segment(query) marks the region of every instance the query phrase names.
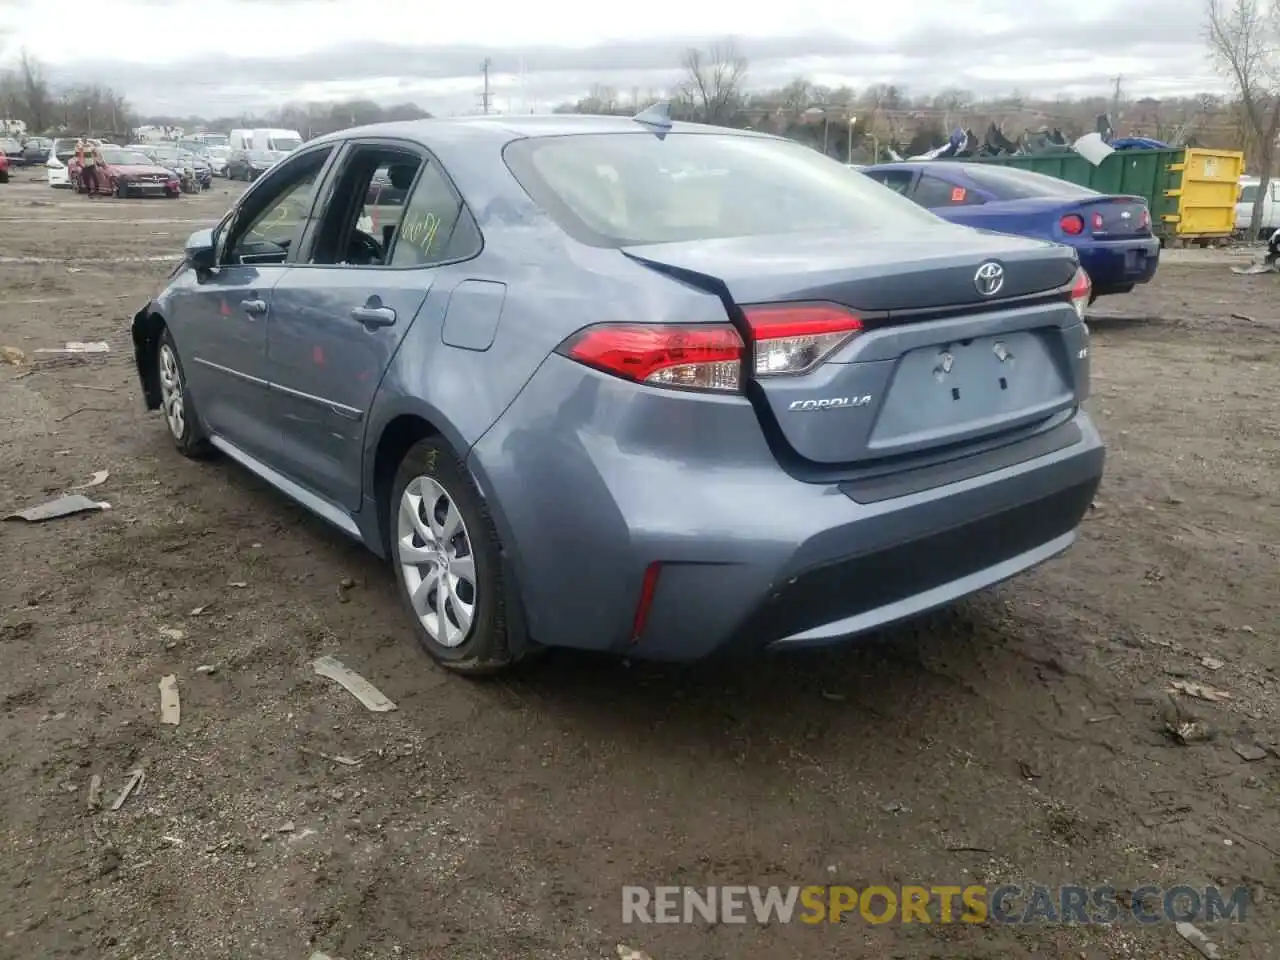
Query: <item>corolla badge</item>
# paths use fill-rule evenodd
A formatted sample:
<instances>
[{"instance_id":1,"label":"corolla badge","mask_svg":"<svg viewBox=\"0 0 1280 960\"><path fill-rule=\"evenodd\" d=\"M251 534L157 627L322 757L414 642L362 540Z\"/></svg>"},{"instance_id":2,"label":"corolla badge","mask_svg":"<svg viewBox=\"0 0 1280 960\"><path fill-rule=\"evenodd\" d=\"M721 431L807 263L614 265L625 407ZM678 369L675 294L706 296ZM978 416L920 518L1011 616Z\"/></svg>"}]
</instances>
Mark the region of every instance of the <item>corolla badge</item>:
<instances>
[{"instance_id":1,"label":"corolla badge","mask_svg":"<svg viewBox=\"0 0 1280 960\"><path fill-rule=\"evenodd\" d=\"M825 398L818 400L798 400L791 403L788 409L793 412L811 412L825 410L861 407L869 405L871 401L871 395L862 395L860 396Z\"/></svg>"},{"instance_id":2,"label":"corolla badge","mask_svg":"<svg viewBox=\"0 0 1280 960\"><path fill-rule=\"evenodd\" d=\"M994 296L1002 289L1005 279L1005 272L1003 267L995 261L988 261L979 267L974 278L974 284L979 294L983 296Z\"/></svg>"}]
</instances>

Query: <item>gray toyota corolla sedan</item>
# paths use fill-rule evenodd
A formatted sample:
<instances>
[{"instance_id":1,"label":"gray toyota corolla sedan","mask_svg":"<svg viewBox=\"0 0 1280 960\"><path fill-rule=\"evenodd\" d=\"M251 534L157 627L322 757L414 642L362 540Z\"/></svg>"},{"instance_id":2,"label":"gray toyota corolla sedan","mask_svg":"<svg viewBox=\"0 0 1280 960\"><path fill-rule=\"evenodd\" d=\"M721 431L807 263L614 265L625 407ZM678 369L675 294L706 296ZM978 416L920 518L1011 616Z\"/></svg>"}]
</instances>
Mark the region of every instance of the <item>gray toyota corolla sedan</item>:
<instances>
[{"instance_id":1,"label":"gray toyota corolla sedan","mask_svg":"<svg viewBox=\"0 0 1280 960\"><path fill-rule=\"evenodd\" d=\"M391 562L418 637L433 658L460 672L492 672L546 645L605 650L632 657L687 660L724 650L782 649L837 641L946 603L1044 562L1070 546L1103 472L1104 446L1081 405L1088 391L1087 279L1070 248L954 226L805 146L762 134L675 123L660 108L633 118L569 116L431 120L356 128L308 142L255 183L215 229L194 234L168 287L133 318L133 338L146 407L162 412L179 451L192 457L218 450Z\"/></svg>"}]
</instances>

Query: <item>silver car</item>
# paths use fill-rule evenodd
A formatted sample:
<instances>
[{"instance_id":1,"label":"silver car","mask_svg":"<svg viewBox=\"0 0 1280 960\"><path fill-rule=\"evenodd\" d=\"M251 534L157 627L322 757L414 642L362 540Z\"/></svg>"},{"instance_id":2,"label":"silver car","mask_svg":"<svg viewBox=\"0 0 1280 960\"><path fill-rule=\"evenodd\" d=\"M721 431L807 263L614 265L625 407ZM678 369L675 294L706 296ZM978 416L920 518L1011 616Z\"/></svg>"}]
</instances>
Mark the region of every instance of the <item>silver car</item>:
<instances>
[{"instance_id":1,"label":"silver car","mask_svg":"<svg viewBox=\"0 0 1280 960\"><path fill-rule=\"evenodd\" d=\"M141 391L185 455L224 454L391 563L415 635L438 662L464 674L501 670L546 645L609 651L625 657L688 660L727 650L787 649L846 640L1005 580L1067 550L1101 480L1105 449L1083 405L1089 387L1088 282L1071 247L957 227L803 145L757 133L681 124L648 114L634 119L569 116L442 119L354 128L309 142L258 178L216 228L188 240L185 267L133 319ZM382 206L380 182L404 193L403 204Z\"/></svg>"}]
</instances>

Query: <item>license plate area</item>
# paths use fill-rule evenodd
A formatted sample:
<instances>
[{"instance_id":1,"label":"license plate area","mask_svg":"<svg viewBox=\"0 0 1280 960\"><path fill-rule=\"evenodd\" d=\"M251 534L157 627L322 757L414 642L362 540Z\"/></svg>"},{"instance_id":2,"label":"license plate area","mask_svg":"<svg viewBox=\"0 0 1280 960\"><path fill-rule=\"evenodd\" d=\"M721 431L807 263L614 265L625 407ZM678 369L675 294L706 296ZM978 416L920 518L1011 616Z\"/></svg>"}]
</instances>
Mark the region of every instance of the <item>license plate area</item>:
<instances>
[{"instance_id":1,"label":"license plate area","mask_svg":"<svg viewBox=\"0 0 1280 960\"><path fill-rule=\"evenodd\" d=\"M1064 348L1057 331L1019 331L997 336L983 337L915 349L901 356L871 435L869 447L885 453L931 444L963 440L1039 418L1072 403L1074 395L1066 372Z\"/></svg>"}]
</instances>

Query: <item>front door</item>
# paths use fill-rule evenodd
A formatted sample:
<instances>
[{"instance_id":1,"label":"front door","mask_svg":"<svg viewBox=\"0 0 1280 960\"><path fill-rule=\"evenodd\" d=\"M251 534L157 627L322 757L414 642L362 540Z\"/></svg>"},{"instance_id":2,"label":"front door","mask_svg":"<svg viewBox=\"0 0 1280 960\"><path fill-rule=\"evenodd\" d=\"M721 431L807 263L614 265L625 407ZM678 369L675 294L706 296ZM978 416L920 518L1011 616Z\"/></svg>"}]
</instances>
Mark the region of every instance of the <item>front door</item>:
<instances>
[{"instance_id":1,"label":"front door","mask_svg":"<svg viewBox=\"0 0 1280 960\"><path fill-rule=\"evenodd\" d=\"M271 317L273 290L288 269L284 261L302 233L317 180L332 147L296 157L297 161L273 171L272 176L248 194L217 233L217 269L190 287L177 313L182 319L175 333L193 391L209 429L255 457L266 458L277 447L278 430L269 416L269 373L267 367L267 330Z\"/></svg>"},{"instance_id":2,"label":"front door","mask_svg":"<svg viewBox=\"0 0 1280 960\"><path fill-rule=\"evenodd\" d=\"M481 248L478 230L437 161L417 146L391 141L355 141L343 161L326 207L307 240L306 262L293 265L273 291L273 317L268 336L268 366L274 407L284 435L281 448L285 472L308 489L354 512L361 506L363 449L366 420L381 380L424 302L442 315L450 290L459 280L445 265L475 256Z\"/></svg>"}]
</instances>

